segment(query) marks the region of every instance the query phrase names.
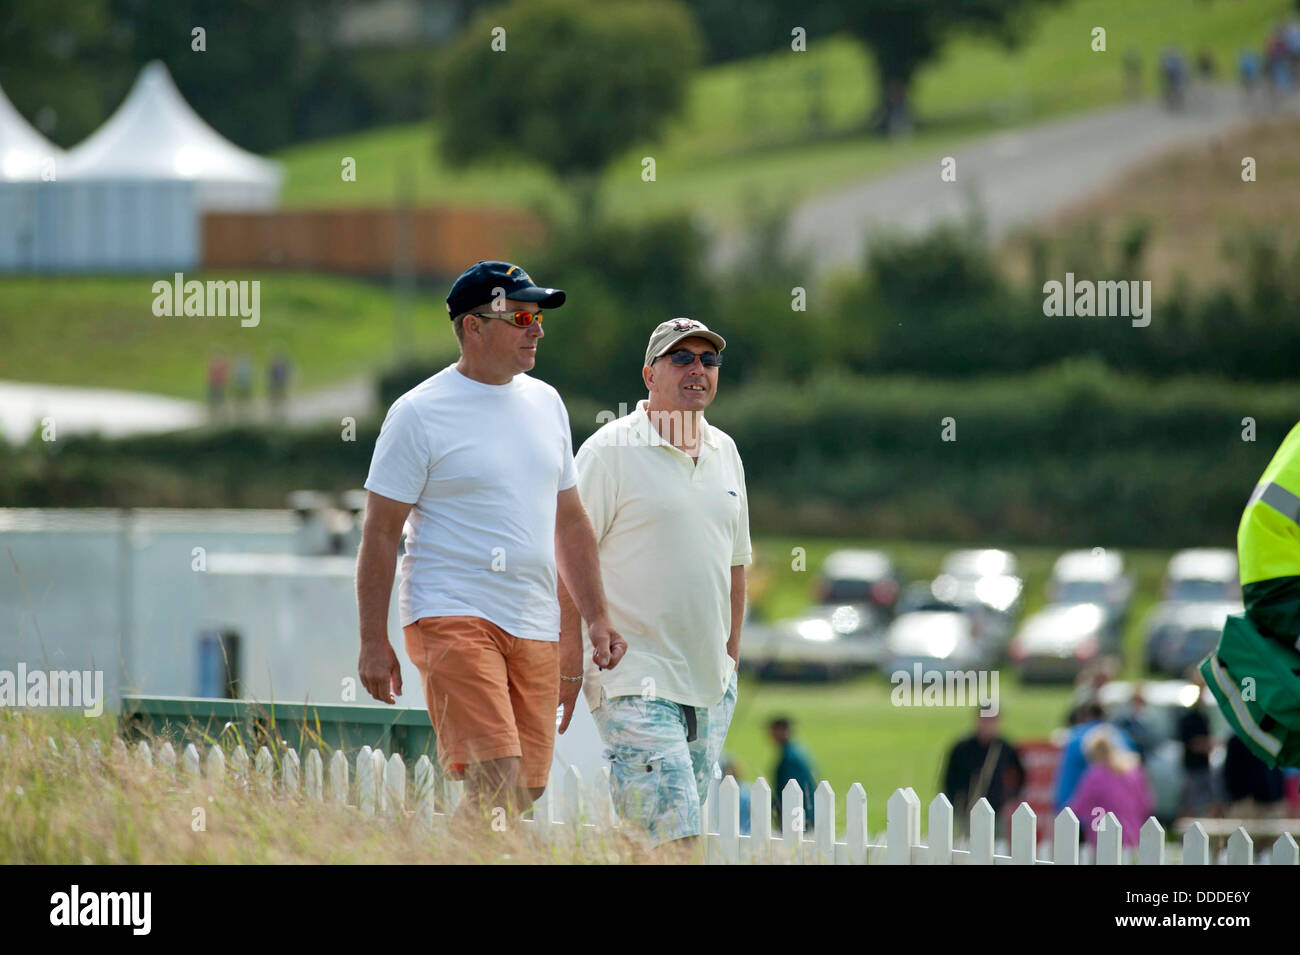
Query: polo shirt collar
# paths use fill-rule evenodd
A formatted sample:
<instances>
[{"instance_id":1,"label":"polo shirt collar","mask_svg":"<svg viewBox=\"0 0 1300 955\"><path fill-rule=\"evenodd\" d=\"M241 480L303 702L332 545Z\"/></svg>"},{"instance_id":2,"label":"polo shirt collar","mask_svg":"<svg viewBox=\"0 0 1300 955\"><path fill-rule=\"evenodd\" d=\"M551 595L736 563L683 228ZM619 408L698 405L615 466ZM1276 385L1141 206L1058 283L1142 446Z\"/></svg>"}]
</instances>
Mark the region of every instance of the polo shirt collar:
<instances>
[{"instance_id":1,"label":"polo shirt collar","mask_svg":"<svg viewBox=\"0 0 1300 955\"><path fill-rule=\"evenodd\" d=\"M640 399L633 414L635 418L633 426L648 445L660 445L672 447L670 443L664 439L651 421L648 414L648 399ZM719 447L719 442L712 428L701 413L699 417L701 442L714 450Z\"/></svg>"}]
</instances>

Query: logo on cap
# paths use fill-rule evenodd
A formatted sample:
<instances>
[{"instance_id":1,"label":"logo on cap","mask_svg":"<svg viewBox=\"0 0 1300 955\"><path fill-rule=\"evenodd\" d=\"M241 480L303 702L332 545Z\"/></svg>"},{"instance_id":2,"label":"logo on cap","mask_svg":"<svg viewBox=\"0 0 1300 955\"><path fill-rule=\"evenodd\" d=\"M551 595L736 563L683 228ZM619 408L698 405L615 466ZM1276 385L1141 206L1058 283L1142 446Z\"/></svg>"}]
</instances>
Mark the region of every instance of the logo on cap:
<instances>
[{"instance_id":1,"label":"logo on cap","mask_svg":"<svg viewBox=\"0 0 1300 955\"><path fill-rule=\"evenodd\" d=\"M672 326L673 330L678 332L690 330L695 327L698 323L693 320L685 319L678 319L674 321Z\"/></svg>"}]
</instances>

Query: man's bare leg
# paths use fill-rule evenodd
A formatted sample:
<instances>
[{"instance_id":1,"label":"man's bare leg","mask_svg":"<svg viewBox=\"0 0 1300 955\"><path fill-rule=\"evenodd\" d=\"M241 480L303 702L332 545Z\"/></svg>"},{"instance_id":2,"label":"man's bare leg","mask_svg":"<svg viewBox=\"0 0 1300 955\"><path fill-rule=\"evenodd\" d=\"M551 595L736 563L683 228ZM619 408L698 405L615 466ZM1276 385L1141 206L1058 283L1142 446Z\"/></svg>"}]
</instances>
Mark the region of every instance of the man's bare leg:
<instances>
[{"instance_id":1,"label":"man's bare leg","mask_svg":"<svg viewBox=\"0 0 1300 955\"><path fill-rule=\"evenodd\" d=\"M503 808L508 818L517 812L514 803L517 798L517 778L521 757L506 757L480 763L471 763L466 767L464 797L453 816L453 823L462 830L490 826L494 809Z\"/></svg>"}]
</instances>

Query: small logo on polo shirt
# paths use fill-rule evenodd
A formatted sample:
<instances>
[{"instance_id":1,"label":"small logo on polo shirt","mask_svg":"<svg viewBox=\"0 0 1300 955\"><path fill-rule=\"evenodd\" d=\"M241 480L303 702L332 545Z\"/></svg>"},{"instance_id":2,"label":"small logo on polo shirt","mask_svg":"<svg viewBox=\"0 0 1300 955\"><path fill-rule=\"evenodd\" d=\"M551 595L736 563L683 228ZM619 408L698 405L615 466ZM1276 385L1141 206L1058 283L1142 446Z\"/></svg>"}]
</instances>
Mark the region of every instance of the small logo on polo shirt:
<instances>
[{"instance_id":1,"label":"small logo on polo shirt","mask_svg":"<svg viewBox=\"0 0 1300 955\"><path fill-rule=\"evenodd\" d=\"M728 494L734 497L738 496L736 491L732 490L728 490Z\"/></svg>"}]
</instances>

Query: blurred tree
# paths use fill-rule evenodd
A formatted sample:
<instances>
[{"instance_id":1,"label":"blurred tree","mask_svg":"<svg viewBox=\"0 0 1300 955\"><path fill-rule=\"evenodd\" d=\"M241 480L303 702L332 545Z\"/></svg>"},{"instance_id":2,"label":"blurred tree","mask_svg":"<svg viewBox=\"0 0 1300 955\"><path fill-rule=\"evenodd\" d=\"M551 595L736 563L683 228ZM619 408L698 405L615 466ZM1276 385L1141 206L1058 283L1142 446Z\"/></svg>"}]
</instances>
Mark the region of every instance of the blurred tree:
<instances>
[{"instance_id":1,"label":"blurred tree","mask_svg":"<svg viewBox=\"0 0 1300 955\"><path fill-rule=\"evenodd\" d=\"M119 98L133 75L127 56L129 35L113 28L109 0L6 0L0 7L0 87L25 117L58 144L68 147L92 132Z\"/></svg>"},{"instance_id":2,"label":"blurred tree","mask_svg":"<svg viewBox=\"0 0 1300 955\"><path fill-rule=\"evenodd\" d=\"M589 218L593 208L596 176L612 158L638 143L652 140L682 104L701 53L701 40L689 10L673 0L613 0L599 4L570 0L521 0L483 13L448 50L440 70L438 103L443 147L448 162L461 165L494 155L526 153L542 162L576 189Z\"/></svg>"},{"instance_id":3,"label":"blurred tree","mask_svg":"<svg viewBox=\"0 0 1300 955\"><path fill-rule=\"evenodd\" d=\"M813 0L828 28L847 30L869 48L875 60L880 99L872 124L878 130L891 133L911 127L910 89L914 77L920 67L938 54L950 37L962 33L981 33L993 36L1011 47L1023 38L1033 10L1062 0L872 0L868 2L842 3L837 0Z\"/></svg>"},{"instance_id":4,"label":"blurred tree","mask_svg":"<svg viewBox=\"0 0 1300 955\"><path fill-rule=\"evenodd\" d=\"M186 100L210 125L237 144L253 151L269 151L295 140L295 100L326 55L329 28L339 0L313 3L301 0L111 0L115 18L130 27L130 56L137 69L155 58L165 63ZM198 27L205 31L203 52L194 49L193 32Z\"/></svg>"}]
</instances>

